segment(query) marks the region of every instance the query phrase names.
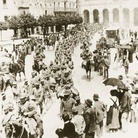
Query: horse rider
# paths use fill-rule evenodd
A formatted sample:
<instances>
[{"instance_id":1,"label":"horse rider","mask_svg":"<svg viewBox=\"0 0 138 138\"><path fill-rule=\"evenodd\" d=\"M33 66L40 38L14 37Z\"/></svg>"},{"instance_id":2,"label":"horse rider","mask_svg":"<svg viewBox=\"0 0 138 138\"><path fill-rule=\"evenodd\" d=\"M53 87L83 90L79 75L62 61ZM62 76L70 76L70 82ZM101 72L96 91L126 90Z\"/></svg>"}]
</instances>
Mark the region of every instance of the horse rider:
<instances>
[{"instance_id":1,"label":"horse rider","mask_svg":"<svg viewBox=\"0 0 138 138\"><path fill-rule=\"evenodd\" d=\"M86 65L87 61L91 59L92 58L92 54L89 49L90 48L87 48L82 52L81 56L83 60L82 64L82 68L83 67Z\"/></svg>"},{"instance_id":2,"label":"horse rider","mask_svg":"<svg viewBox=\"0 0 138 138\"><path fill-rule=\"evenodd\" d=\"M6 89L6 83L10 80L9 73L10 72L7 71L0 73L0 78L1 76L4 82L3 84L4 86L3 87L3 91L7 90Z\"/></svg>"},{"instance_id":3,"label":"horse rider","mask_svg":"<svg viewBox=\"0 0 138 138\"><path fill-rule=\"evenodd\" d=\"M5 126L6 124L7 123L12 120L16 120L17 118L17 117L14 113L14 111L13 113L14 108L12 103L8 103L6 104L5 104L3 108L4 112L4 117L2 121L2 125Z\"/></svg>"},{"instance_id":4,"label":"horse rider","mask_svg":"<svg viewBox=\"0 0 138 138\"><path fill-rule=\"evenodd\" d=\"M19 113L21 116L23 120L22 120L24 125L25 123L27 126L27 128L26 128L31 135L35 137L33 138L37 138L40 133L42 135L43 134L42 130L43 126L42 128L43 123L41 117L38 112L37 109L37 105L28 98L30 97L25 94L22 94L20 97ZM38 130L39 128L39 132Z\"/></svg>"}]
</instances>

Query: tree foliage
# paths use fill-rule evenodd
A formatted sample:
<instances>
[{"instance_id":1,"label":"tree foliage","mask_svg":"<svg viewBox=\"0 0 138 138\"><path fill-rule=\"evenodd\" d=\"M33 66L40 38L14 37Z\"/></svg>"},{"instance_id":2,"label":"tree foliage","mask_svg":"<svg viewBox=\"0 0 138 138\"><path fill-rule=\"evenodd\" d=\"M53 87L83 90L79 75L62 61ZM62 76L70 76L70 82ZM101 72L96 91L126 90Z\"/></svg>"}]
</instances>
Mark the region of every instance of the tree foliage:
<instances>
[{"instance_id":1,"label":"tree foliage","mask_svg":"<svg viewBox=\"0 0 138 138\"><path fill-rule=\"evenodd\" d=\"M57 17L50 15L42 15L44 16L40 16L38 20L38 24L43 27L53 26L56 25L56 21L57 23L56 18Z\"/></svg>"},{"instance_id":2,"label":"tree foliage","mask_svg":"<svg viewBox=\"0 0 138 138\"><path fill-rule=\"evenodd\" d=\"M30 28L36 26L37 26L37 21L34 16L29 13L25 14L21 14L19 17L20 28Z\"/></svg>"},{"instance_id":3,"label":"tree foliage","mask_svg":"<svg viewBox=\"0 0 138 138\"><path fill-rule=\"evenodd\" d=\"M8 28L8 24L5 22L0 22L0 30L7 30Z\"/></svg>"},{"instance_id":4,"label":"tree foliage","mask_svg":"<svg viewBox=\"0 0 138 138\"><path fill-rule=\"evenodd\" d=\"M9 28L11 29L15 29L13 30L20 28L20 20L19 16L13 16L8 20Z\"/></svg>"}]
</instances>

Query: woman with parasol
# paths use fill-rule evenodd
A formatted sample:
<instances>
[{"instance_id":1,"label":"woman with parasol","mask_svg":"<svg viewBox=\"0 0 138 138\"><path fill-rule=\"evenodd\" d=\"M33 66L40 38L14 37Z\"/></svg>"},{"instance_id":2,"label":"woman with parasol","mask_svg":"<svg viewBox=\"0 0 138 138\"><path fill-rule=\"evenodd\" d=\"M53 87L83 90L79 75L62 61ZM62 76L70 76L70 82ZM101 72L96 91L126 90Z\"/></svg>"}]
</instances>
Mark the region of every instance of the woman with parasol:
<instances>
[{"instance_id":1,"label":"woman with parasol","mask_svg":"<svg viewBox=\"0 0 138 138\"><path fill-rule=\"evenodd\" d=\"M110 93L112 97L113 98L110 98L112 102L112 104L109 108L108 112L107 113L107 118L106 123L107 127L110 132L114 132L118 131L119 127L120 129L119 116L119 109L118 98L116 96L118 92L115 88L114 90L111 90Z\"/></svg>"}]
</instances>

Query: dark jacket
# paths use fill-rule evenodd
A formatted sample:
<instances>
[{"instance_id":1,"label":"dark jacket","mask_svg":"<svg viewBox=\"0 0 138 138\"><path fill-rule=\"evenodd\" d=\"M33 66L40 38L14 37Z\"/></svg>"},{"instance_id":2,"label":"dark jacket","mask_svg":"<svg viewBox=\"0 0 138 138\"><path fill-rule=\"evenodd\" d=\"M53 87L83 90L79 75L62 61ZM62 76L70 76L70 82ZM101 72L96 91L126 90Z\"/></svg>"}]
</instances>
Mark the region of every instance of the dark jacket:
<instances>
[{"instance_id":1,"label":"dark jacket","mask_svg":"<svg viewBox=\"0 0 138 138\"><path fill-rule=\"evenodd\" d=\"M84 118L86 125L84 132L88 134L90 134L94 132L95 132L96 128L96 114L93 108L89 108L85 110L84 114Z\"/></svg>"},{"instance_id":2,"label":"dark jacket","mask_svg":"<svg viewBox=\"0 0 138 138\"><path fill-rule=\"evenodd\" d=\"M105 116L106 107L103 102L99 101L95 101L94 105L93 106L96 112L96 123L100 123L102 121L104 121L102 120L106 117Z\"/></svg>"},{"instance_id":3,"label":"dark jacket","mask_svg":"<svg viewBox=\"0 0 138 138\"><path fill-rule=\"evenodd\" d=\"M73 123L72 122L68 122L64 124L63 133L63 137L74 138L75 138L79 135L75 132L75 127Z\"/></svg>"},{"instance_id":4,"label":"dark jacket","mask_svg":"<svg viewBox=\"0 0 138 138\"><path fill-rule=\"evenodd\" d=\"M131 103L132 105L131 100L131 95L127 92L125 92L120 102L120 111L123 112L129 112L131 109Z\"/></svg>"}]
</instances>

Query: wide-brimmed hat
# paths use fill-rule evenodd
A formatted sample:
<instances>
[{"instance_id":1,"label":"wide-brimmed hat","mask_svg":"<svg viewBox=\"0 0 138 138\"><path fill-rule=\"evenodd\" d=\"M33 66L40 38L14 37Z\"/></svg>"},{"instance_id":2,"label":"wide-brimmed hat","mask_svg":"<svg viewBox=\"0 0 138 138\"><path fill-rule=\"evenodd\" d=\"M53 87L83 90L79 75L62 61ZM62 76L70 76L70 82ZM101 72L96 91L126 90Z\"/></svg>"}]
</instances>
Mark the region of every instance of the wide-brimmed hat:
<instances>
[{"instance_id":1,"label":"wide-brimmed hat","mask_svg":"<svg viewBox=\"0 0 138 138\"><path fill-rule=\"evenodd\" d=\"M36 97L34 95L30 95L32 96L29 96L30 100L36 100Z\"/></svg>"},{"instance_id":2,"label":"wide-brimmed hat","mask_svg":"<svg viewBox=\"0 0 138 138\"><path fill-rule=\"evenodd\" d=\"M17 85L17 82L15 81L14 80L13 85Z\"/></svg>"},{"instance_id":3,"label":"wide-brimmed hat","mask_svg":"<svg viewBox=\"0 0 138 138\"><path fill-rule=\"evenodd\" d=\"M76 107L72 109L72 113L78 113L78 107L77 109Z\"/></svg>"},{"instance_id":4,"label":"wide-brimmed hat","mask_svg":"<svg viewBox=\"0 0 138 138\"><path fill-rule=\"evenodd\" d=\"M34 86L39 86L40 84L40 82L39 81L35 81L34 84Z\"/></svg>"},{"instance_id":5,"label":"wide-brimmed hat","mask_svg":"<svg viewBox=\"0 0 138 138\"><path fill-rule=\"evenodd\" d=\"M69 68L68 70L67 68L64 73L65 74L69 74L70 72Z\"/></svg>"},{"instance_id":6,"label":"wide-brimmed hat","mask_svg":"<svg viewBox=\"0 0 138 138\"><path fill-rule=\"evenodd\" d=\"M64 96L72 94L71 93L71 91L69 90L65 90L63 94L64 94Z\"/></svg>"},{"instance_id":7,"label":"wide-brimmed hat","mask_svg":"<svg viewBox=\"0 0 138 138\"><path fill-rule=\"evenodd\" d=\"M89 106L92 106L92 100L88 99L86 101L85 99L85 104Z\"/></svg>"},{"instance_id":8,"label":"wide-brimmed hat","mask_svg":"<svg viewBox=\"0 0 138 138\"><path fill-rule=\"evenodd\" d=\"M13 104L11 103L7 103L6 105L5 103L3 110L14 110Z\"/></svg>"},{"instance_id":9,"label":"wide-brimmed hat","mask_svg":"<svg viewBox=\"0 0 138 138\"><path fill-rule=\"evenodd\" d=\"M75 97L76 101L80 100L80 96L77 96Z\"/></svg>"},{"instance_id":10,"label":"wide-brimmed hat","mask_svg":"<svg viewBox=\"0 0 138 138\"><path fill-rule=\"evenodd\" d=\"M25 93L21 93L23 94L20 94L20 101L22 101L26 100L27 96Z\"/></svg>"},{"instance_id":11,"label":"wide-brimmed hat","mask_svg":"<svg viewBox=\"0 0 138 138\"><path fill-rule=\"evenodd\" d=\"M98 100L99 99L99 95L98 94L94 94L93 97L93 99Z\"/></svg>"},{"instance_id":12,"label":"wide-brimmed hat","mask_svg":"<svg viewBox=\"0 0 138 138\"><path fill-rule=\"evenodd\" d=\"M126 86L122 88L123 91L127 91L131 89L127 86Z\"/></svg>"},{"instance_id":13,"label":"wide-brimmed hat","mask_svg":"<svg viewBox=\"0 0 138 138\"><path fill-rule=\"evenodd\" d=\"M1 94L2 98L6 97L6 96L5 92L2 92Z\"/></svg>"}]
</instances>

